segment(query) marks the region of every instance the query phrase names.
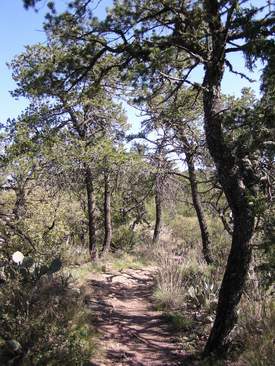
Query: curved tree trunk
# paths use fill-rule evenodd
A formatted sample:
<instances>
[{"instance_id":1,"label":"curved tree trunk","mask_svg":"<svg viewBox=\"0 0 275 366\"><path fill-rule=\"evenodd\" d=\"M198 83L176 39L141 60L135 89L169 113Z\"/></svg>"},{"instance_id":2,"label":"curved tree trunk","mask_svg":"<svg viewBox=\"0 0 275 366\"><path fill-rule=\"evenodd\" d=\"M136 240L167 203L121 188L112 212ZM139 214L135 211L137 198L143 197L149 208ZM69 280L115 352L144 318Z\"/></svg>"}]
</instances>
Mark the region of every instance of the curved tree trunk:
<instances>
[{"instance_id":1,"label":"curved tree trunk","mask_svg":"<svg viewBox=\"0 0 275 366\"><path fill-rule=\"evenodd\" d=\"M95 217L95 201L93 183L93 179L91 170L87 165L85 168L85 180L87 196L88 218L88 222L89 244L89 250L91 257L92 260L96 260L97 258L96 232Z\"/></svg>"},{"instance_id":2,"label":"curved tree trunk","mask_svg":"<svg viewBox=\"0 0 275 366\"><path fill-rule=\"evenodd\" d=\"M213 259L211 253L211 243L209 234L206 221L198 191L197 181L193 157L191 154L185 153L188 170L190 181L192 197L193 204L196 212L200 228L202 243L202 250L204 258L207 264L213 263Z\"/></svg>"},{"instance_id":3,"label":"curved tree trunk","mask_svg":"<svg viewBox=\"0 0 275 366\"><path fill-rule=\"evenodd\" d=\"M111 244L112 238L112 230L111 209L111 197L110 182L109 173L105 171L104 178L104 223L105 233L103 247L101 255L102 256L106 255L109 252Z\"/></svg>"},{"instance_id":4,"label":"curved tree trunk","mask_svg":"<svg viewBox=\"0 0 275 366\"><path fill-rule=\"evenodd\" d=\"M236 310L242 295L251 258L251 241L254 229L254 216L252 208L249 205L247 194L247 182L244 178L246 174L245 169L240 162L231 152L230 147L226 144L222 127L221 81L224 73L225 56L226 33L221 22L221 17L219 13L219 3L215 0L205 0L205 9L207 14L211 43L211 56L205 65L205 73L203 87L203 97L205 130L208 147L216 166L219 179L233 214L233 232L231 250L229 255L225 272L220 289L215 321L204 351L205 356L211 353L218 353L227 342L227 338L237 321Z\"/></svg>"},{"instance_id":5,"label":"curved tree trunk","mask_svg":"<svg viewBox=\"0 0 275 366\"><path fill-rule=\"evenodd\" d=\"M218 88L212 88L213 93L206 92L204 96L205 120L205 127L208 146L217 168L219 180L222 186L233 215L233 230L231 250L228 259L225 272L220 289L215 321L210 335L204 351L204 355L220 352L227 341L227 338L237 321L236 310L242 295L251 258L251 247L250 243L253 235L254 227L254 216L246 195L246 189L243 178L245 173L238 162L237 163L224 142L221 126L221 116L219 108L220 104Z\"/></svg>"},{"instance_id":6,"label":"curved tree trunk","mask_svg":"<svg viewBox=\"0 0 275 366\"><path fill-rule=\"evenodd\" d=\"M154 244L158 243L161 229L162 223L162 195L161 178L159 174L157 173L156 177L155 190L155 207L156 211L155 224L153 238L153 242Z\"/></svg>"},{"instance_id":7,"label":"curved tree trunk","mask_svg":"<svg viewBox=\"0 0 275 366\"><path fill-rule=\"evenodd\" d=\"M222 351L227 339L237 320L237 315L236 308L241 298L244 288L246 278L251 258L251 247L250 243L254 227L254 220L249 208L247 208L245 202L243 208L234 213L234 229L232 241L232 245L227 264L226 269L219 294L219 299L217 308L215 321L213 326L207 343L204 352L207 355L213 352Z\"/></svg>"}]
</instances>

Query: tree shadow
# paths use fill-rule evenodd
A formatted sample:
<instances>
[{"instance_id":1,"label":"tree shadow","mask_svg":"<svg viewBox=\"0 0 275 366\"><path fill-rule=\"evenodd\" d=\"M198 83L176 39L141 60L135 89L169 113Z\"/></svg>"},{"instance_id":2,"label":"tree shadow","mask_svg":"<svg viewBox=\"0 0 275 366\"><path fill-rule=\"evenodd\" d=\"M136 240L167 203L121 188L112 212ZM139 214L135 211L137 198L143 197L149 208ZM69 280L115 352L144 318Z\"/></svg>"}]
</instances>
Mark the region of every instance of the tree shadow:
<instances>
[{"instance_id":1,"label":"tree shadow","mask_svg":"<svg viewBox=\"0 0 275 366\"><path fill-rule=\"evenodd\" d=\"M133 282L117 282L113 280L117 276L124 276L124 274L115 275L107 273L105 280L95 279L89 280L88 285L94 290L93 295L89 296L86 300L87 305L95 312L96 316L95 325L102 336L102 342L113 342L122 346L115 349L112 347L106 349L106 359L113 365L119 364L133 366L158 365L166 366L184 365L188 366L193 364L194 358L184 350L180 349L176 342L169 325L160 313L154 310L151 300L154 283L152 279L137 277L131 274L126 273L127 277ZM146 304L147 309L135 309L135 305L141 300ZM121 302L116 306L112 305L113 300ZM124 306L123 302L132 306L130 309Z\"/></svg>"}]
</instances>

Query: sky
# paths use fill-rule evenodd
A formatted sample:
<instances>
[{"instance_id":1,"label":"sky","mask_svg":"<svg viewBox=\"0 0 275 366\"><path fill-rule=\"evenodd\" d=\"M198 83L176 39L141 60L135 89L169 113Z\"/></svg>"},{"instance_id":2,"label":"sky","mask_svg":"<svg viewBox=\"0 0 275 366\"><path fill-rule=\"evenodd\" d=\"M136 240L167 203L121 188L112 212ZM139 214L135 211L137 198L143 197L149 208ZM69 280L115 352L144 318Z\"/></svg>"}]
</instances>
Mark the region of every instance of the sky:
<instances>
[{"instance_id":1,"label":"sky","mask_svg":"<svg viewBox=\"0 0 275 366\"><path fill-rule=\"evenodd\" d=\"M47 1L43 0L38 7L38 13L31 9L27 10L23 9L23 0L0 0L0 74L1 78L0 91L0 123L4 123L9 118L15 117L26 107L27 103L23 98L16 100L10 96L10 91L14 89L16 85L12 79L11 73L6 64L16 55L23 51L25 45L33 44L39 42L45 42L46 38L44 34L42 25L45 13L47 9L46 5ZM239 96L242 88L248 86L254 89L257 95L259 95L259 81L252 84L236 75L226 72L223 81L222 87L224 93ZM140 119L137 115L138 113L134 109L127 106L126 110L129 120L132 124L132 132L137 132L140 128ZM234 53L231 60L234 65L237 65L238 71L244 71L247 73L242 55ZM103 17L105 12L105 8L111 6L113 0L102 0L96 14L99 17ZM254 79L259 80L260 69L250 76ZM252 0L256 5L265 3L266 0ZM64 0L56 0L57 6L64 4ZM200 78L201 75L199 71L193 78Z\"/></svg>"}]
</instances>

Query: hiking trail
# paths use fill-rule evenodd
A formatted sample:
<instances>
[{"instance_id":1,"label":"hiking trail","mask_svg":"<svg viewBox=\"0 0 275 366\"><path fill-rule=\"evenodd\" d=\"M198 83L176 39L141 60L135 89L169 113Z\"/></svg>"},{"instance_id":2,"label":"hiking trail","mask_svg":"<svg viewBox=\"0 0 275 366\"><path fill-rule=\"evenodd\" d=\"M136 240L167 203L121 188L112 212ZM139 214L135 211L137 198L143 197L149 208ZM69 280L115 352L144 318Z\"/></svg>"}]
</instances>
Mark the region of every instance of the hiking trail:
<instances>
[{"instance_id":1,"label":"hiking trail","mask_svg":"<svg viewBox=\"0 0 275 366\"><path fill-rule=\"evenodd\" d=\"M130 268L119 271L109 269L104 273L91 273L86 280L85 287L87 306L92 309L96 319L95 322L96 329L99 333L99 338L98 343L99 351L92 359L91 365L96 366L172 366L181 365L180 361L184 356L178 345L171 329L160 311L155 311L152 300L152 294L154 282L153 275L156 268L150 267L143 269L134 269Z\"/></svg>"}]
</instances>

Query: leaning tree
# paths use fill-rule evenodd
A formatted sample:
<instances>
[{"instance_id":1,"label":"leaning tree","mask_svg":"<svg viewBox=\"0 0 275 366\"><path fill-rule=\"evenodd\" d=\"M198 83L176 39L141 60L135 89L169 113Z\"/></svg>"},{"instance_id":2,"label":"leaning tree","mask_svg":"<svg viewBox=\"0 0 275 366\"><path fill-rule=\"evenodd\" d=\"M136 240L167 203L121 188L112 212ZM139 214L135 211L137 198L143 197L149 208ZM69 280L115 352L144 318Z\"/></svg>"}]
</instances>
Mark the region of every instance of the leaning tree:
<instances>
[{"instance_id":1,"label":"leaning tree","mask_svg":"<svg viewBox=\"0 0 275 366\"><path fill-rule=\"evenodd\" d=\"M71 5L71 17L68 12L58 16L48 16L48 27L56 27L62 30L63 38L68 42L80 41L86 44L88 53L82 54L77 67L71 64L71 77L77 81L81 80L94 65L106 54L116 55L113 65L101 70L103 74L115 67L119 69L121 78L128 79L134 87L141 85L146 93L157 93L162 90L164 81L168 80L175 85L168 98L185 84L203 96L204 129L208 147L215 164L218 177L233 215L233 224L232 243L223 280L221 285L215 321L205 348L205 355L219 351L226 342L237 319L236 309L243 291L251 257L251 243L255 227L255 219L257 212L255 205L259 195L259 182L260 178L252 163L256 159L258 167L265 153L251 154L250 148L236 149L234 143L224 127L225 107L222 99L221 86L226 67L230 72L248 79L245 73L240 72L230 61L230 54L243 53L247 60L247 67L253 69L258 58L272 66L265 69L265 80L275 80L271 77L274 64L274 17L270 0L260 7L247 0L128 0L116 1L103 22L93 18L89 6L93 1L87 1L73 1ZM269 119L270 108L264 108L264 113L257 113L257 109L245 114L248 119L254 112L254 124L260 121ZM84 29L77 26L77 19L86 15L88 27ZM231 122L238 129L238 115L231 114ZM87 57L90 48L93 52L93 57ZM266 145L262 142L258 149L265 149ZM267 142L270 138L266 136L262 138ZM28 5L36 1L25 1ZM193 72L199 68L198 74ZM196 81L196 75L201 75Z\"/></svg>"}]
</instances>

